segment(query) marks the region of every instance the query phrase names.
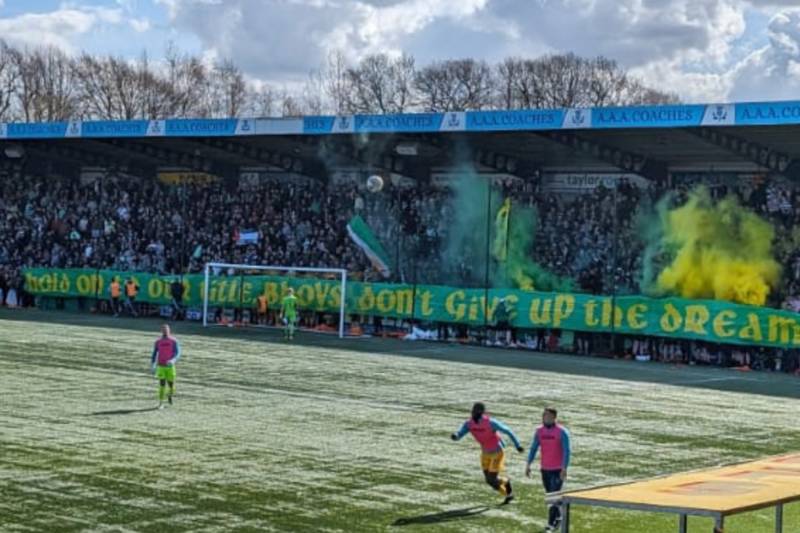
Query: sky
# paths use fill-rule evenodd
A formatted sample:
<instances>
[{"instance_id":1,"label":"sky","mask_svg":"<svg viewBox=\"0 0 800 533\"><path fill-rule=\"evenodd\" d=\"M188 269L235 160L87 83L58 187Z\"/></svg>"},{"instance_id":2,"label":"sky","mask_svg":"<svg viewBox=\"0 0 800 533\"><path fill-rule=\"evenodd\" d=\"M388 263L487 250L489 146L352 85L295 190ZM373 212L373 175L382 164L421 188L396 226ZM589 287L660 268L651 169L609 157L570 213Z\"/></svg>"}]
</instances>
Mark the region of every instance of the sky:
<instances>
[{"instance_id":1,"label":"sky","mask_svg":"<svg viewBox=\"0 0 800 533\"><path fill-rule=\"evenodd\" d=\"M19 46L54 45L73 55L82 52L138 58L145 50L151 58L161 57L169 43L207 59L232 58L249 78L279 86L292 86L304 82L310 71L321 66L330 51L340 50L354 61L373 52L412 53L420 66L436 60L472 57L494 62L508 56L535 57L542 54L572 52L584 56L603 55L614 59L654 87L675 92L688 102L714 102L800 99L800 0L0 0L0 38Z\"/></svg>"}]
</instances>

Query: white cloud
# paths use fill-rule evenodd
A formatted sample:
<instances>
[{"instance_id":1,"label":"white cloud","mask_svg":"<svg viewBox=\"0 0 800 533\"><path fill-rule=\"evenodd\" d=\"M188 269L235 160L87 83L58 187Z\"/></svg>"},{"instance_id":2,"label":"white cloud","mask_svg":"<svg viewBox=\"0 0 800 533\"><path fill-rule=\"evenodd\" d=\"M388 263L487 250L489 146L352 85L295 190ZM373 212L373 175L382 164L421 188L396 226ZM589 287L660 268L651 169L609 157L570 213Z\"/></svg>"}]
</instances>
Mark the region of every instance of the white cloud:
<instances>
[{"instance_id":1,"label":"white cloud","mask_svg":"<svg viewBox=\"0 0 800 533\"><path fill-rule=\"evenodd\" d=\"M795 7L798 5L797 0L747 0L747 3L757 8L763 8L790 7Z\"/></svg>"},{"instance_id":2,"label":"white cloud","mask_svg":"<svg viewBox=\"0 0 800 533\"><path fill-rule=\"evenodd\" d=\"M495 2L489 5L489 11L508 22L526 28L522 38L532 46L545 44L555 51L569 51L588 56L600 54L613 58L630 67L646 65L650 62L676 59L716 63L723 62L731 43L745 31L745 24L740 0L549 0L545 2Z\"/></svg>"},{"instance_id":3,"label":"white cloud","mask_svg":"<svg viewBox=\"0 0 800 533\"><path fill-rule=\"evenodd\" d=\"M759 101L797 99L800 94L800 9L771 10L772 16L766 28L748 28L751 36L766 32L768 44L752 50L738 50L735 55L733 47L743 45L736 40L744 33L732 25L730 30L719 32L727 35L725 41L718 44L717 54L699 56L691 52L683 55L680 60L664 61L651 61L633 70L653 86L668 87L688 101L699 102L734 101ZM748 3L760 8L779 5L779 1L758 2L749 0ZM737 61L730 60L733 55L743 56ZM796 1L782 3L797 6ZM715 61L703 61L713 57Z\"/></svg>"},{"instance_id":4,"label":"white cloud","mask_svg":"<svg viewBox=\"0 0 800 533\"><path fill-rule=\"evenodd\" d=\"M12 42L32 45L51 44L72 52L79 42L88 43L92 52L105 53L106 36L97 30L121 25L120 31L134 36L143 32L188 44L189 50L209 61L231 57L250 78L288 87L303 83L310 71L320 66L331 49L341 50L354 62L369 53L384 52L394 55L410 51L421 65L440 59L471 57L495 61L509 55L533 57L550 52L570 52L589 57L603 55L614 59L654 87L676 92L689 101L751 100L793 97L800 93L800 10L792 9L800 0L152 0L163 18L143 9L144 0L116 0L112 8L82 7L80 3L64 3L55 11L0 19L0 36Z\"/></svg>"},{"instance_id":5,"label":"white cloud","mask_svg":"<svg viewBox=\"0 0 800 533\"><path fill-rule=\"evenodd\" d=\"M74 39L81 34L85 34L98 24L119 24L122 20L122 12L118 9L87 7L82 8L70 7L63 7L57 10L46 13L29 13L7 18L0 18L0 36L10 43L25 46L53 45L68 52L74 52Z\"/></svg>"},{"instance_id":6,"label":"white cloud","mask_svg":"<svg viewBox=\"0 0 800 533\"><path fill-rule=\"evenodd\" d=\"M247 72L255 77L289 82L304 78L310 70L319 67L330 49L341 49L353 60L375 52L401 53L414 35L445 20L464 23L487 6L490 0L234 0L222 3L212 0L156 0L167 9L174 28L194 34L202 43L204 48L214 50L219 57L232 57ZM447 48L457 49L459 43L443 46L449 35L440 35L442 46L430 51L431 58Z\"/></svg>"},{"instance_id":7,"label":"white cloud","mask_svg":"<svg viewBox=\"0 0 800 533\"><path fill-rule=\"evenodd\" d=\"M324 38L320 44L325 47L342 49L358 56L384 51L400 52L404 39L443 19L458 20L465 21L487 6L489 0L408 0L387 6L375 6L362 3L354 3L355 17L346 19Z\"/></svg>"},{"instance_id":8,"label":"white cloud","mask_svg":"<svg viewBox=\"0 0 800 533\"><path fill-rule=\"evenodd\" d=\"M768 25L769 44L753 52L740 62L731 73L732 81L730 96L732 100L764 100L797 99L800 92L800 10L785 10L773 16Z\"/></svg>"},{"instance_id":9,"label":"white cloud","mask_svg":"<svg viewBox=\"0 0 800 533\"><path fill-rule=\"evenodd\" d=\"M532 56L547 52L573 52L585 56L606 55L663 87L665 79L676 84L669 87L689 99L725 97L729 84L732 48L747 31L744 13L756 0L227 0L155 0L166 8L174 28L198 37L208 55L234 58L251 77L287 82L296 81L321 64L329 49L341 50L353 61L369 53L384 52L394 55L411 50L421 65L436 59L473 55L494 60L510 54Z\"/></svg>"},{"instance_id":10,"label":"white cloud","mask_svg":"<svg viewBox=\"0 0 800 533\"><path fill-rule=\"evenodd\" d=\"M683 101L691 103L714 103L727 101L731 85L731 76L728 72L698 71L689 71L680 60L666 60L649 63L632 69L631 73L641 78L648 86L679 94Z\"/></svg>"},{"instance_id":11,"label":"white cloud","mask_svg":"<svg viewBox=\"0 0 800 533\"><path fill-rule=\"evenodd\" d=\"M129 19L129 23L132 29L140 34L149 30L151 26L149 19L145 18L138 19L134 18Z\"/></svg>"},{"instance_id":12,"label":"white cloud","mask_svg":"<svg viewBox=\"0 0 800 533\"><path fill-rule=\"evenodd\" d=\"M163 5L168 9L169 15L172 18L176 17L181 11L187 8L190 9L194 6L201 5L217 5L221 4L221 0L154 0L155 5Z\"/></svg>"}]
</instances>

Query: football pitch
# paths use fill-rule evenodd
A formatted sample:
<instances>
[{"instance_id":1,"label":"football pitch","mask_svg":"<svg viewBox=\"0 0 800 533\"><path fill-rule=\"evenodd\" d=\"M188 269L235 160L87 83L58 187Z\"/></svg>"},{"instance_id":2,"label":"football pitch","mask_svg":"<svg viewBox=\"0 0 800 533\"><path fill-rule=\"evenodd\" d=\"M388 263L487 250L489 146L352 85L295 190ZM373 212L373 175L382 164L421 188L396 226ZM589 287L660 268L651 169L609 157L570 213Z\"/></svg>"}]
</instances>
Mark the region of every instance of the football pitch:
<instances>
[{"instance_id":1,"label":"football pitch","mask_svg":"<svg viewBox=\"0 0 800 533\"><path fill-rule=\"evenodd\" d=\"M0 311L0 531L394 531L400 533L421 531L540 532L546 524L541 481L523 479L524 456L510 451L508 465L518 499L507 507L482 481L476 444L469 436L456 444L448 436L466 419L473 401L486 401L489 412L511 426L527 447L544 405L554 404L572 435L573 457L567 490L700 468L800 450L799 379L786 375L664 365L430 343L329 337L304 332L290 345L274 330L203 328L184 322L173 326L185 352L179 364L176 405L157 411L157 385L149 370L149 358L160 322L32 311ZM656 533L678 530L674 516L575 507L572 516L572 532ZM772 532L773 511L765 510L727 519L725 533ZM784 531L800 533L800 504L786 507ZM688 531L707 532L713 527L710 519L691 518Z\"/></svg>"}]
</instances>

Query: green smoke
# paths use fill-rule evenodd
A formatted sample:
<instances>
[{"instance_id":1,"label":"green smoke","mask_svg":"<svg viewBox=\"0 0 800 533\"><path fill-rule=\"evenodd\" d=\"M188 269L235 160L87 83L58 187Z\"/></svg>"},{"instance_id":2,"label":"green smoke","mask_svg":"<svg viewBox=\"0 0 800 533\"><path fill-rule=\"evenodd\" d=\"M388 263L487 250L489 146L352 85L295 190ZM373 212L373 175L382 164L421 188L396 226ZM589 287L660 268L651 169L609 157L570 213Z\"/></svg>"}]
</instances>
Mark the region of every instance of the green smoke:
<instances>
[{"instance_id":1,"label":"green smoke","mask_svg":"<svg viewBox=\"0 0 800 533\"><path fill-rule=\"evenodd\" d=\"M537 263L533 258L533 245L537 228L538 216L535 207L525 207L512 203L508 216L508 233L505 239L501 233L502 229L495 226L493 239L496 244L491 278L493 287L516 288L526 290L549 291L570 291L574 289L574 284L573 280L555 275ZM505 261L497 248L502 244L506 244Z\"/></svg>"},{"instance_id":2,"label":"green smoke","mask_svg":"<svg viewBox=\"0 0 800 533\"><path fill-rule=\"evenodd\" d=\"M461 262L471 270L471 279L465 280L472 285L484 286L488 267L490 286L500 288L519 288L542 291L567 291L573 289L573 281L555 275L536 263L532 257L538 217L535 208L513 205L509 211L507 235L501 235L498 230L497 217L505 202L499 190L492 188L487 178L478 175L471 163L464 163L457 168L458 179L451 184L453 195L448 205L453 211L453 224L449 230L447 243L442 247L440 259L442 268L450 272L456 272ZM504 256L498 260L497 253L501 248Z\"/></svg>"},{"instance_id":3,"label":"green smoke","mask_svg":"<svg viewBox=\"0 0 800 533\"><path fill-rule=\"evenodd\" d=\"M641 278L639 282L641 292L646 295L656 297L663 295L656 285L657 276L668 262L675 250L669 250L664 238L664 230L668 216L668 213L676 198L676 193L668 192L660 199L654 207L650 204L641 206L634 220L635 226L641 242L645 243L645 248L643 254Z\"/></svg>"},{"instance_id":4,"label":"green smoke","mask_svg":"<svg viewBox=\"0 0 800 533\"><path fill-rule=\"evenodd\" d=\"M491 217L490 208L487 203L491 201L493 206L498 205L497 195L490 191L486 179L479 177L471 165L465 164L457 168L458 179L452 183L453 195L449 205L453 212L453 223L448 233L448 239L441 252L441 265L446 271L453 272L457 271L463 263L471 272L471 279L464 280L471 284L481 285L485 282L487 263L486 247L488 226L492 220L487 221L487 217Z\"/></svg>"}]
</instances>

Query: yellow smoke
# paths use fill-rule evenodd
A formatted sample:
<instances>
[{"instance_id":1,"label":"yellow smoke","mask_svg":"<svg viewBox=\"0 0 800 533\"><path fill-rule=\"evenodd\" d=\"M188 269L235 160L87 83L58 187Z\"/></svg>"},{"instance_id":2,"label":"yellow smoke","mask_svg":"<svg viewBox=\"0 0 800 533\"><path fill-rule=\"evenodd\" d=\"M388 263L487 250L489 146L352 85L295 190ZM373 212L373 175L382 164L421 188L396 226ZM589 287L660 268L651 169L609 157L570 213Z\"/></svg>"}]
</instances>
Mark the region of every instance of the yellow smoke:
<instances>
[{"instance_id":1,"label":"yellow smoke","mask_svg":"<svg viewBox=\"0 0 800 533\"><path fill-rule=\"evenodd\" d=\"M511 198L506 198L497 213L495 220L495 234L492 246L492 255L499 265L504 268L507 277L519 289L530 291L534 290L534 279L525 272L525 261L521 261L519 256L520 247L514 245L509 254L510 241L513 237L509 231L509 224L511 208ZM525 246L523 246L523 254Z\"/></svg>"},{"instance_id":2,"label":"yellow smoke","mask_svg":"<svg viewBox=\"0 0 800 533\"><path fill-rule=\"evenodd\" d=\"M667 212L662 221L664 233L662 242L672 254L674 260L657 276L656 285L661 291L689 298L709 298L755 305L764 305L770 292L778 283L781 269L772 256L773 229L770 224L739 204L735 197L728 197L714 205L705 187L691 193L685 205Z\"/></svg>"},{"instance_id":3,"label":"yellow smoke","mask_svg":"<svg viewBox=\"0 0 800 533\"><path fill-rule=\"evenodd\" d=\"M511 207L511 202L510 198L506 198L497 213L495 220L495 235L492 247L492 254L498 262L506 262L508 254L509 224L509 219Z\"/></svg>"}]
</instances>

